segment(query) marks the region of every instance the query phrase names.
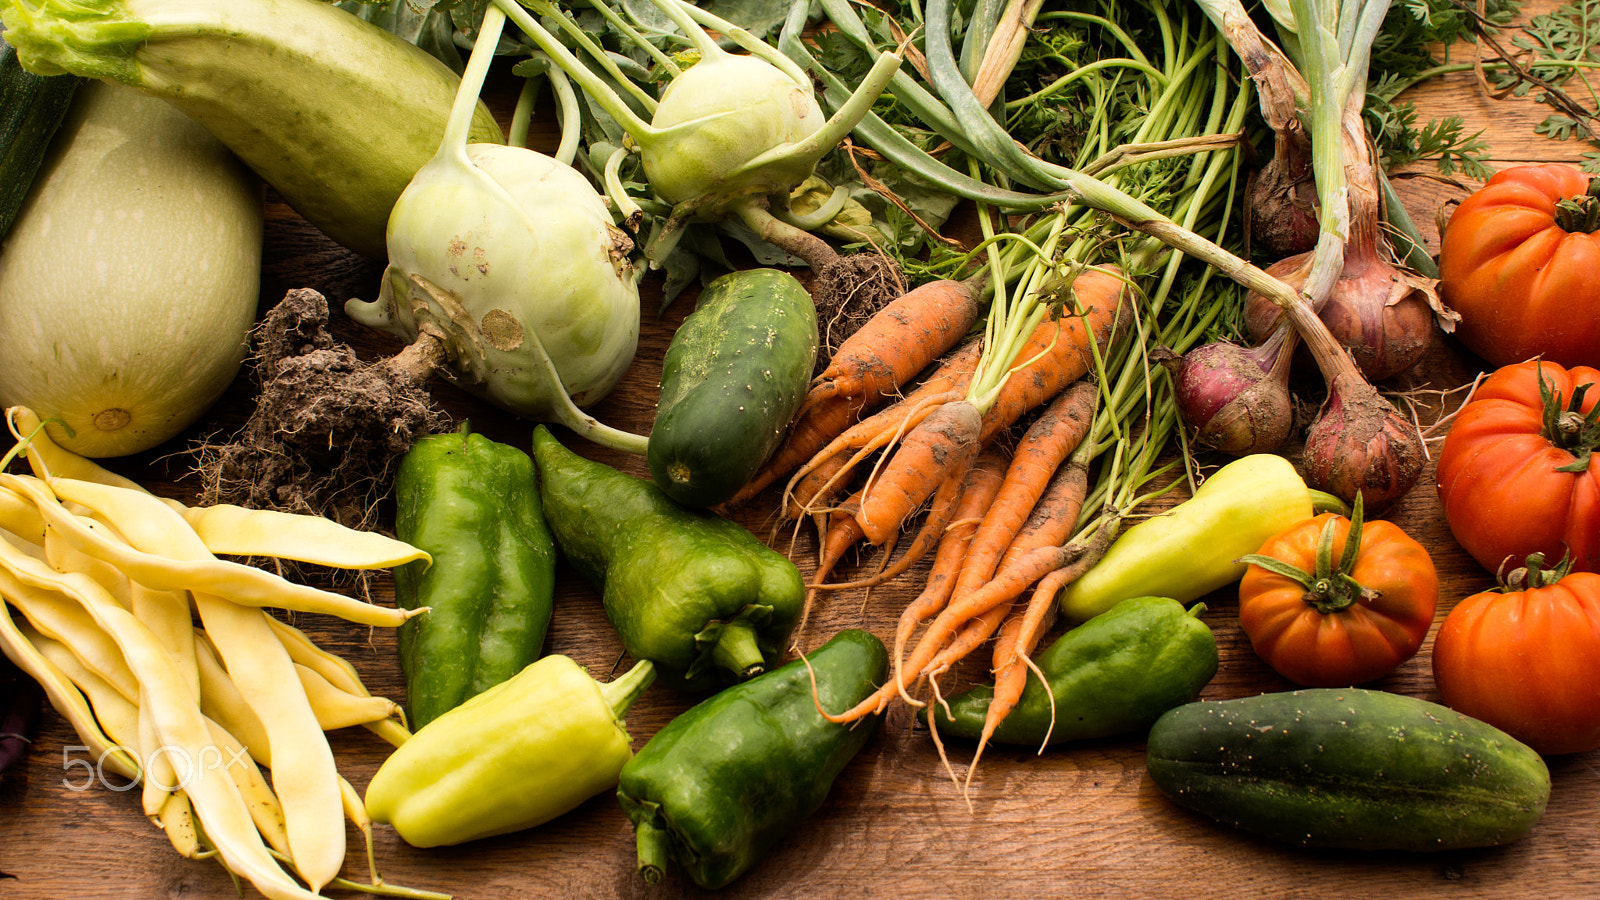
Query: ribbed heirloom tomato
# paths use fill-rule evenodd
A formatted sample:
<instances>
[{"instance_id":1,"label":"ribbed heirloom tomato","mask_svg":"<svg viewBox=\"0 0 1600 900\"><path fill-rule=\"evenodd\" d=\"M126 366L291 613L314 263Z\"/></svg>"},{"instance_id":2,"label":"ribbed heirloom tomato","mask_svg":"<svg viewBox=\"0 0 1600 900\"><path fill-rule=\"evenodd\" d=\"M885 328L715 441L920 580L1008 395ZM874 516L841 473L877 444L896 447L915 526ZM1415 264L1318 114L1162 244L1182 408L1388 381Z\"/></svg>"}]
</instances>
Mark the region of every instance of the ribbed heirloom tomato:
<instances>
[{"instance_id":1,"label":"ribbed heirloom tomato","mask_svg":"<svg viewBox=\"0 0 1600 900\"><path fill-rule=\"evenodd\" d=\"M1268 540L1257 553L1241 558L1250 564L1239 586L1239 621L1257 654L1286 679L1306 687L1346 687L1383 677L1417 652L1430 629L1437 606L1439 581L1428 551L1391 521L1363 522L1359 496L1351 519L1328 512L1297 524Z\"/></svg>"},{"instance_id":2,"label":"ribbed heirloom tomato","mask_svg":"<svg viewBox=\"0 0 1600 900\"><path fill-rule=\"evenodd\" d=\"M1593 453L1600 438L1596 400L1600 398L1600 370L1584 367L1566 369L1554 363L1533 361L1503 367L1484 380L1456 416L1439 456L1437 467L1438 489L1445 518L1458 543L1489 571L1496 571L1509 559L1514 566L1536 551L1553 560L1569 555L1575 571L1600 571L1600 457Z\"/></svg>"},{"instance_id":3,"label":"ribbed heirloom tomato","mask_svg":"<svg viewBox=\"0 0 1600 900\"><path fill-rule=\"evenodd\" d=\"M1593 179L1568 164L1513 167L1498 173L1455 210L1443 235L1439 259L1441 299L1462 317L1454 333L1473 351L1497 367L1540 356L1563 365L1600 365L1600 197L1600 178Z\"/></svg>"},{"instance_id":4,"label":"ribbed heirloom tomato","mask_svg":"<svg viewBox=\"0 0 1600 900\"><path fill-rule=\"evenodd\" d=\"M1490 723L1546 755L1584 752L1600 748L1600 574L1543 568L1543 558L1537 553L1528 558L1526 567L1513 570L1501 589L1482 592L1459 602L1442 623L1432 653L1434 675L1443 703L1462 713Z\"/></svg>"}]
</instances>

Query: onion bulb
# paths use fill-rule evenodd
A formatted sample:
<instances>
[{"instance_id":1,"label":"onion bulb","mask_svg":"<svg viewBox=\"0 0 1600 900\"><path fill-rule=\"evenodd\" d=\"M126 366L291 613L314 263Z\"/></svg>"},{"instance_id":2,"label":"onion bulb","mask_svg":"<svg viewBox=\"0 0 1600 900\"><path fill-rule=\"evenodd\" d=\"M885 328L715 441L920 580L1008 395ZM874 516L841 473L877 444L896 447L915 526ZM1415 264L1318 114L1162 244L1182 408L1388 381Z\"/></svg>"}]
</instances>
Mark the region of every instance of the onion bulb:
<instances>
[{"instance_id":1,"label":"onion bulb","mask_svg":"<svg viewBox=\"0 0 1600 900\"><path fill-rule=\"evenodd\" d=\"M1235 456L1274 451L1286 441L1293 426L1293 406L1287 382L1294 338L1293 329L1282 326L1257 348L1247 348L1225 340L1196 347L1179 358L1173 367L1175 397L1180 416L1195 433L1196 442Z\"/></svg>"}]
</instances>

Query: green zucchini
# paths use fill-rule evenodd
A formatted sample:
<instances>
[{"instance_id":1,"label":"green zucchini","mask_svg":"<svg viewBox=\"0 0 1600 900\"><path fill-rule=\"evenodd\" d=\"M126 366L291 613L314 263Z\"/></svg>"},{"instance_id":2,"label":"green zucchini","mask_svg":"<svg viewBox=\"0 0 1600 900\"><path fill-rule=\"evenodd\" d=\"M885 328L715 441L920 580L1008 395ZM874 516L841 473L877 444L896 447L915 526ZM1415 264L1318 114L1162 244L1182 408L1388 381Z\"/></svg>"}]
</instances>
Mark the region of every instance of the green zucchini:
<instances>
[{"instance_id":1,"label":"green zucchini","mask_svg":"<svg viewBox=\"0 0 1600 900\"><path fill-rule=\"evenodd\" d=\"M386 256L385 232L391 208L417 171L436 154L460 78L435 57L377 26L319 0L0 0L0 16L24 66L42 75L69 73L128 85L169 102L216 136L307 220L340 244L375 259ZM487 107L480 103L473 118L471 141L503 143L503 134Z\"/></svg>"},{"instance_id":2,"label":"green zucchini","mask_svg":"<svg viewBox=\"0 0 1600 900\"><path fill-rule=\"evenodd\" d=\"M1548 769L1538 753L1495 727L1420 698L1362 689L1309 689L1220 701L1200 701L1172 709L1156 721L1147 740L1147 768L1155 787L1176 803L1246 831L1300 846L1372 850L1431 851L1502 845L1523 837L1542 817L1551 788Z\"/></svg>"},{"instance_id":3,"label":"green zucchini","mask_svg":"<svg viewBox=\"0 0 1600 900\"><path fill-rule=\"evenodd\" d=\"M807 389L818 344L818 328L814 302L799 280L775 268L737 271L716 279L702 292L695 309L678 328L664 356L659 405L646 453L653 479L669 497L683 505L704 508L725 501L744 485L780 442Z\"/></svg>"},{"instance_id":4,"label":"green zucchini","mask_svg":"<svg viewBox=\"0 0 1600 900\"><path fill-rule=\"evenodd\" d=\"M4 239L17 218L34 178L47 154L52 139L70 107L73 96L82 79L72 75L40 76L22 69L15 48L5 41L0 31L0 240Z\"/></svg>"}]
</instances>

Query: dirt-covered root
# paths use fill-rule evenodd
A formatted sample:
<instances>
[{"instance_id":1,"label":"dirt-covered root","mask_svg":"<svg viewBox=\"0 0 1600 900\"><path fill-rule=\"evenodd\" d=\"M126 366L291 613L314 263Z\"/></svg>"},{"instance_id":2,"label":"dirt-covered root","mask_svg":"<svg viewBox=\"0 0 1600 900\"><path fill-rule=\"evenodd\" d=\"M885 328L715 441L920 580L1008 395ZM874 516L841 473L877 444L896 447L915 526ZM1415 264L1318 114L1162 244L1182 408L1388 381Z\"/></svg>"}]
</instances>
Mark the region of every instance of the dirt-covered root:
<instances>
[{"instance_id":1,"label":"dirt-covered root","mask_svg":"<svg viewBox=\"0 0 1600 900\"><path fill-rule=\"evenodd\" d=\"M437 409L424 386L386 362L366 363L328 332L329 309L325 297L312 289L290 290L252 332L253 368L260 387L256 406L240 433L226 443L209 443L199 448L202 501L324 515L350 527L372 528L378 520L378 506L391 489L393 467L416 439L448 429L448 417Z\"/></svg>"},{"instance_id":2,"label":"dirt-covered root","mask_svg":"<svg viewBox=\"0 0 1600 900\"><path fill-rule=\"evenodd\" d=\"M836 348L877 312L909 288L898 264L888 256L874 252L861 252L841 256L832 264L818 272L811 289L817 312L820 332L820 343L813 375L818 375L826 368Z\"/></svg>"}]
</instances>

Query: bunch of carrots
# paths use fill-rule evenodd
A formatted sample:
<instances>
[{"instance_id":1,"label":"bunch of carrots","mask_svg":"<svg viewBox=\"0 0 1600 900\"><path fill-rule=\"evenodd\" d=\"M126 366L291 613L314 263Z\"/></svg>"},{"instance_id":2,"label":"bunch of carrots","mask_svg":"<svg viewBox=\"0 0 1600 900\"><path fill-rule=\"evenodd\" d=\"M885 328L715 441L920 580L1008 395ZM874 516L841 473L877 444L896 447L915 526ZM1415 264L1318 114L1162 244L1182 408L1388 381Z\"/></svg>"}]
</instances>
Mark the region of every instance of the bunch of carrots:
<instances>
[{"instance_id":1,"label":"bunch of carrots","mask_svg":"<svg viewBox=\"0 0 1600 900\"><path fill-rule=\"evenodd\" d=\"M1138 507L1183 482L1173 471L1190 463L1186 451L1165 465L1162 456L1182 434L1164 369L1151 361L1157 347L1178 354L1217 333L1230 296L1213 271L1150 239L1132 237L1082 205L1062 204L999 229L993 208L977 200L983 241L967 258L987 257L978 272L930 281L893 302L840 347L809 393L785 443L736 502L782 482L786 520L815 522L820 544L806 611L825 593L870 588L903 575L932 553L922 590L900 611L892 643L892 678L852 710L820 710L830 721L846 723L884 712L896 698L919 707L918 692L940 696L940 678L987 645L996 690L972 765L974 770L991 735L1019 701L1033 667L1031 654L1053 626L1058 591L1091 567ZM1227 233L1239 159L1215 142L1192 154L1173 156L1174 140L1240 132L1252 98L1216 83L1208 36L1194 32L1194 56L1175 60L1149 84L1149 117L1127 143L1092 151L1078 165L1105 181L1160 202L1176 224L1214 238ZM880 549L875 572L829 581L850 550L863 545ZM1012 452L1004 452L995 438L1019 432Z\"/></svg>"}]
</instances>

